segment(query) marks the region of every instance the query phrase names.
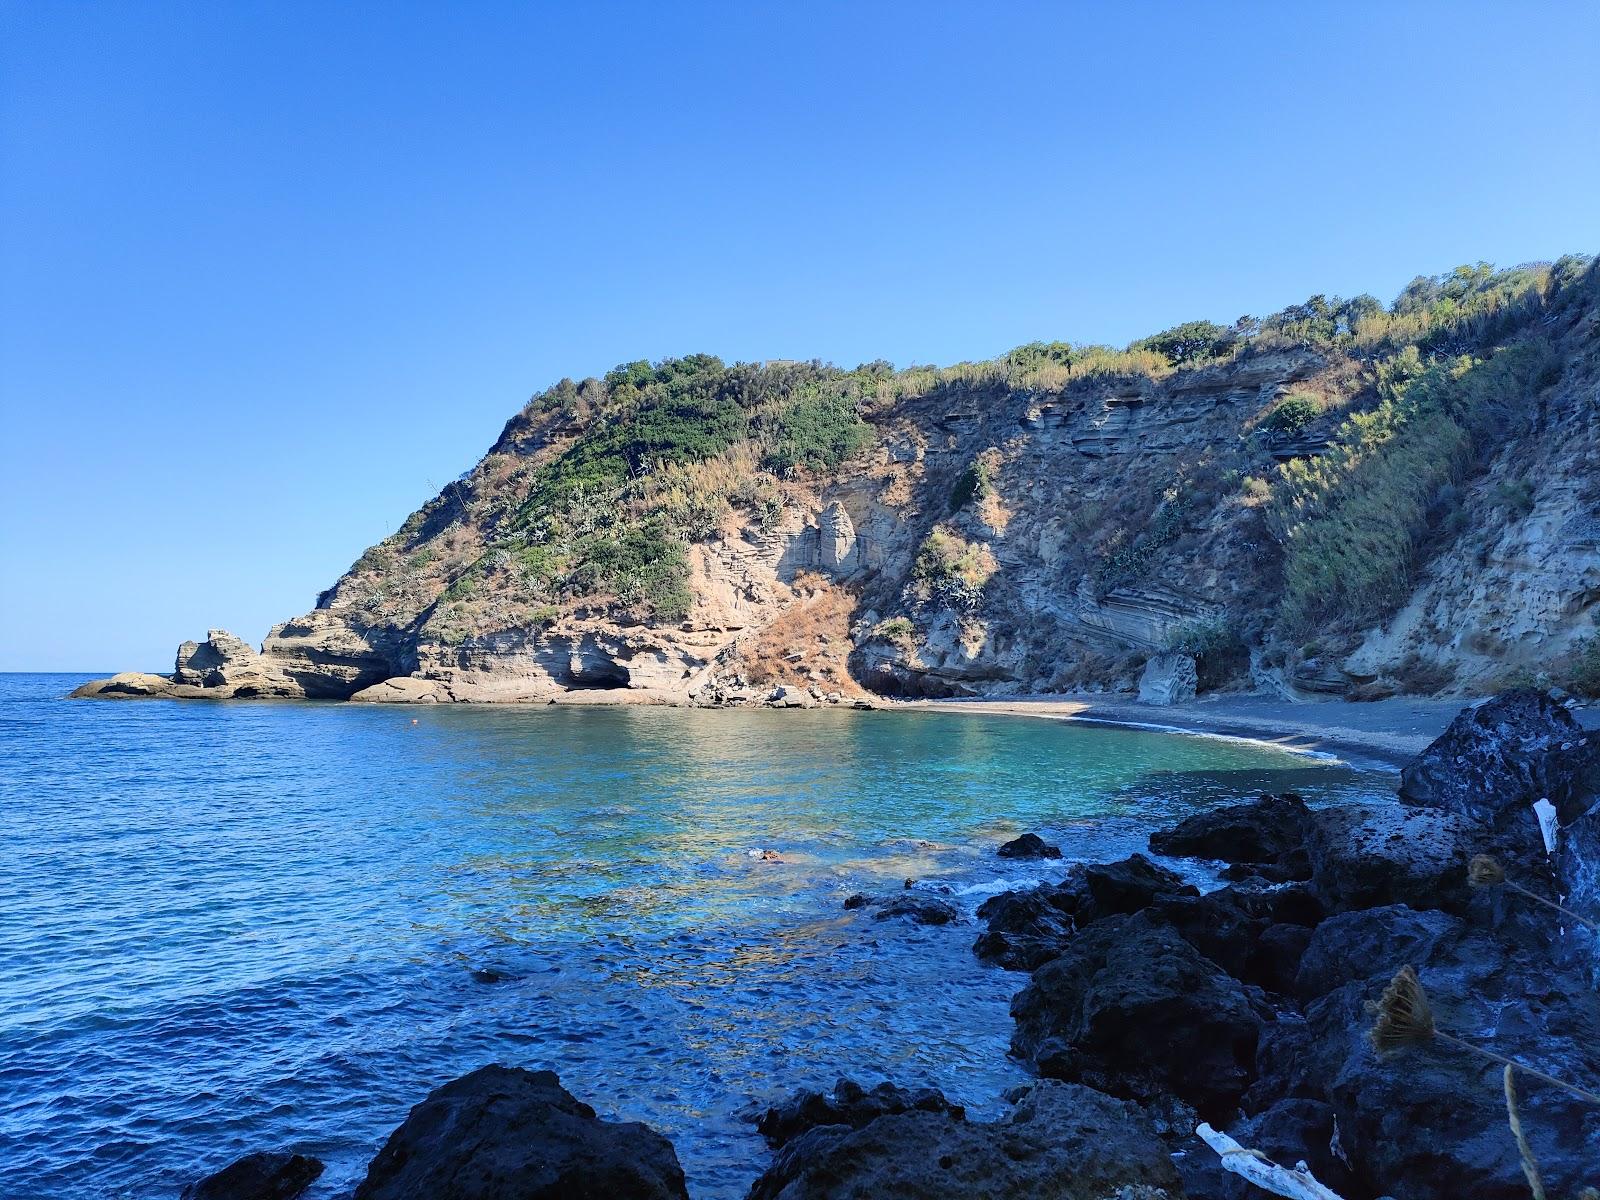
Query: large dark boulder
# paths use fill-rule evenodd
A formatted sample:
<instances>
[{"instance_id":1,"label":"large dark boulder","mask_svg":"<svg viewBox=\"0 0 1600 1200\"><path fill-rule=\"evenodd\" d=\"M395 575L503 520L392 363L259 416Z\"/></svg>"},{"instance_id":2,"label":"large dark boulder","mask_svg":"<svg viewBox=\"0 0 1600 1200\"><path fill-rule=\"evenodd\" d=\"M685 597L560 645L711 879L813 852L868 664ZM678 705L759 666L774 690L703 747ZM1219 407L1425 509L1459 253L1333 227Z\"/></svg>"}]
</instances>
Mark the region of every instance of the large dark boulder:
<instances>
[{"instance_id":1,"label":"large dark boulder","mask_svg":"<svg viewBox=\"0 0 1600 1200\"><path fill-rule=\"evenodd\" d=\"M292 1153L263 1151L248 1154L221 1170L185 1187L180 1200L296 1200L322 1173L325 1165L315 1158Z\"/></svg>"},{"instance_id":2,"label":"large dark boulder","mask_svg":"<svg viewBox=\"0 0 1600 1200\"><path fill-rule=\"evenodd\" d=\"M939 1090L931 1088L905 1089L886 1081L869 1090L850 1080L840 1078L831 1094L809 1091L799 1091L785 1101L768 1109L757 1121L757 1129L774 1149L781 1147L801 1134L819 1126L843 1126L859 1129L881 1116L914 1111L944 1113L958 1119L964 1117L964 1107L950 1102Z\"/></svg>"},{"instance_id":3,"label":"large dark boulder","mask_svg":"<svg viewBox=\"0 0 1600 1200\"><path fill-rule=\"evenodd\" d=\"M643 1124L600 1121L592 1109L565 1091L555 1073L489 1065L437 1089L413 1109L372 1162L354 1200L688 1200L684 1175L669 1141Z\"/></svg>"},{"instance_id":4,"label":"large dark boulder","mask_svg":"<svg viewBox=\"0 0 1600 1200\"><path fill-rule=\"evenodd\" d=\"M1384 805L1352 805L1317 811L1311 826L1309 844L1314 889L1331 912L1404 903L1415 909L1464 910L1468 903L1467 865L1472 855L1485 847L1479 829L1469 817L1439 809L1423 809Z\"/></svg>"},{"instance_id":5,"label":"large dark boulder","mask_svg":"<svg viewBox=\"0 0 1600 1200\"><path fill-rule=\"evenodd\" d=\"M1291 793L1280 795L1264 794L1256 801L1224 806L1197 813L1172 828L1153 833L1149 839L1150 850L1163 855L1209 859L1244 866L1273 868L1285 876L1305 878L1309 872L1304 849L1312 814L1299 796Z\"/></svg>"},{"instance_id":6,"label":"large dark boulder","mask_svg":"<svg viewBox=\"0 0 1600 1200\"><path fill-rule=\"evenodd\" d=\"M1288 992L1312 926L1324 914L1321 904L1303 884L1281 886L1241 883L1200 895L1181 894L1158 897L1148 910L1152 916L1175 929L1185 940L1235 978L1278 992Z\"/></svg>"},{"instance_id":7,"label":"large dark boulder","mask_svg":"<svg viewBox=\"0 0 1600 1200\"><path fill-rule=\"evenodd\" d=\"M1467 926L1458 918L1437 910L1416 911L1402 903L1336 915L1316 926L1303 953L1295 976L1295 991L1306 1000L1316 999L1352 981L1390 978L1401 965L1426 963L1446 944L1460 941Z\"/></svg>"},{"instance_id":8,"label":"large dark boulder","mask_svg":"<svg viewBox=\"0 0 1600 1200\"><path fill-rule=\"evenodd\" d=\"M1033 970L1060 953L1074 932L1107 916L1137 912L1168 896L1197 897L1200 893L1174 872L1137 853L1127 859L1107 864L1074 864L1060 883L1003 893L981 904L976 915L987 924L987 931L978 938L973 948L979 957L1010 969Z\"/></svg>"},{"instance_id":9,"label":"large dark boulder","mask_svg":"<svg viewBox=\"0 0 1600 1200\"><path fill-rule=\"evenodd\" d=\"M1228 1120L1251 1081L1260 1029L1274 1016L1259 993L1234 980L1153 914L1108 917L1077 933L1058 958L1039 968L1012 1003L1014 1053L1045 1076L1084 1083L1111 1094L1139 1100L1175 1096L1215 1122Z\"/></svg>"},{"instance_id":10,"label":"large dark boulder","mask_svg":"<svg viewBox=\"0 0 1600 1200\"><path fill-rule=\"evenodd\" d=\"M1309 1044L1297 1061L1302 1091L1317 1091L1334 1110L1340 1142L1358 1182L1356 1192L1413 1200L1459 1196L1482 1200L1527 1200L1528 1189L1508 1127L1501 1066L1475 1054L1438 1041L1383 1057L1374 1052L1364 1033L1372 1021L1364 1005L1377 997L1381 980L1346 985L1308 1007ZM1442 968L1420 972L1440 1027L1593 1089L1600 1083L1600 1022L1596 1022L1596 997L1576 981L1529 977L1512 968L1501 979L1483 975L1475 990L1462 991L1453 970ZM1593 1182L1600 1160L1600 1108L1524 1075L1518 1076L1521 1120L1551 1196L1574 1196Z\"/></svg>"},{"instance_id":11,"label":"large dark boulder","mask_svg":"<svg viewBox=\"0 0 1600 1200\"><path fill-rule=\"evenodd\" d=\"M1073 914L1081 900L1080 892L1067 887L1045 884L1035 888L1009 891L992 897L979 906L976 916L988 926L973 945L978 958L1012 970L1031 971L1058 955L1070 939L1075 928Z\"/></svg>"},{"instance_id":12,"label":"large dark boulder","mask_svg":"<svg viewBox=\"0 0 1600 1200\"><path fill-rule=\"evenodd\" d=\"M1001 845L997 850L997 855L1002 858L1021 859L1060 859L1062 855L1059 847L1046 842L1034 833L1026 833Z\"/></svg>"},{"instance_id":13,"label":"large dark boulder","mask_svg":"<svg viewBox=\"0 0 1600 1200\"><path fill-rule=\"evenodd\" d=\"M1006 1120L971 1123L947 1113L917 1111L879 1117L858 1130L843 1126L819 1126L791 1141L750 1190L749 1200L881 1200L888 1197L943 1200L1104 1200L1124 1188L1161 1189L1180 1195L1178 1178L1166 1150L1138 1107L1085 1088L1044 1080L1026 1090Z\"/></svg>"},{"instance_id":14,"label":"large dark boulder","mask_svg":"<svg viewBox=\"0 0 1600 1200\"><path fill-rule=\"evenodd\" d=\"M1563 810L1563 821L1572 820L1580 791L1592 793L1600 778L1591 773L1600 765L1589 751L1588 736L1566 707L1546 691L1525 688L1511 690L1464 709L1429 747L1403 769L1398 796L1404 804L1460 813L1487 827L1498 827L1514 816L1520 822L1533 802L1546 797Z\"/></svg>"},{"instance_id":15,"label":"large dark boulder","mask_svg":"<svg viewBox=\"0 0 1600 1200\"><path fill-rule=\"evenodd\" d=\"M1081 926L1106 915L1134 913L1149 906L1159 895L1198 895L1198 889L1184 883L1176 873L1137 853L1115 863L1085 866L1081 879L1088 900L1077 909L1077 923Z\"/></svg>"}]
</instances>

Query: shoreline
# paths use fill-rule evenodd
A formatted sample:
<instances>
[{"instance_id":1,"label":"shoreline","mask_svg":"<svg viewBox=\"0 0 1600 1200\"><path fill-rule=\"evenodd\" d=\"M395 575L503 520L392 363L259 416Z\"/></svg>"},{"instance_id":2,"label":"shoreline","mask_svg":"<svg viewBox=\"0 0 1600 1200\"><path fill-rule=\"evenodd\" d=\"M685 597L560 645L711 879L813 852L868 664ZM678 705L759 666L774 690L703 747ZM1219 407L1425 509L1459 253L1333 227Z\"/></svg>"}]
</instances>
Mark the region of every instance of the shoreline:
<instances>
[{"instance_id":1,"label":"shoreline","mask_svg":"<svg viewBox=\"0 0 1600 1200\"><path fill-rule=\"evenodd\" d=\"M1470 701L1401 698L1361 703L1338 700L1295 702L1260 696L1223 696L1168 706L1143 705L1131 700L1084 695L901 701L889 706L897 709L1024 717L1194 735L1232 738L1303 754L1343 757L1352 753L1396 770L1423 751ZM1600 708L1591 705L1575 709L1573 714L1586 728L1600 728Z\"/></svg>"}]
</instances>

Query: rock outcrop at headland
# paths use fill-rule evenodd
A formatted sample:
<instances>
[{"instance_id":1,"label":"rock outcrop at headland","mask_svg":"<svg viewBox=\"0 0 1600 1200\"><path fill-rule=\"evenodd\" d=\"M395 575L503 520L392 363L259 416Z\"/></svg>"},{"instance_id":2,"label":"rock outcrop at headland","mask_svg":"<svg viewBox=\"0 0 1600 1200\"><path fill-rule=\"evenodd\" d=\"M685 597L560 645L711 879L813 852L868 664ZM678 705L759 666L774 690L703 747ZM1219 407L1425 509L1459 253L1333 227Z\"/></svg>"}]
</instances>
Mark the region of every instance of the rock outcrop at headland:
<instances>
[{"instance_id":1,"label":"rock outcrop at headland","mask_svg":"<svg viewBox=\"0 0 1600 1200\"><path fill-rule=\"evenodd\" d=\"M1593 400L1600 383L1600 273L1585 259L1486 274L1475 269L1414 283L1387 314L1369 298L1333 306L1323 298L1200 339L1170 331L1122 352L1050 342L943 371L794 363L726 364L708 356L623 365L602 379L560 382L515 415L484 459L362 556L307 614L273 629L258 652L223 633L184 647L172 677L122 676L83 688L89 696L303 697L387 702L542 701L764 704L802 693L819 704L848 702L863 693L923 697L1112 690L1164 705L1217 689L1260 689L1295 697L1484 694L1524 678L1600 692L1600 495L1588 465L1600 457Z\"/></svg>"},{"instance_id":2,"label":"rock outcrop at headland","mask_svg":"<svg viewBox=\"0 0 1600 1200\"><path fill-rule=\"evenodd\" d=\"M347 699L396 675L398 647L390 646L326 613L315 613L275 627L259 651L226 630L211 629L203 642L185 641L179 648L171 676L129 672L83 685L71 693L77 697L152 697L226 699Z\"/></svg>"}]
</instances>

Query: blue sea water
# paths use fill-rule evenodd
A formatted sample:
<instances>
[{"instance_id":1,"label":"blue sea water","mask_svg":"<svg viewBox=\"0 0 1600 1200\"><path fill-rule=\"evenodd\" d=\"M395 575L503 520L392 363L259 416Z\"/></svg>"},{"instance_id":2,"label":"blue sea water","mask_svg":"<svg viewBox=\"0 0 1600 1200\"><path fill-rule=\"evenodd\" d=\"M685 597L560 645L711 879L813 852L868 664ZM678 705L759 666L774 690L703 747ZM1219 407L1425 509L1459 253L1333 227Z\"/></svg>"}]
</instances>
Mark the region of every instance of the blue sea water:
<instances>
[{"instance_id":1,"label":"blue sea water","mask_svg":"<svg viewBox=\"0 0 1600 1200\"><path fill-rule=\"evenodd\" d=\"M985 1115L1024 1074L1007 1056L1009 999L1025 980L975 961L970 910L997 889L1057 875L1061 868L997 860L994 845L1029 828L1060 843L1069 858L1106 859L1142 849L1148 830L1208 804L1268 790L1296 790L1316 800L1384 793L1387 774L1240 742L975 714L361 706L335 704L66 701L81 675L0 675L0 1195L12 1200L176 1196L183 1184L253 1148L297 1148L330 1164L313 1197L346 1196L383 1139L429 1089L489 1061L551 1069L604 1116L646 1121L672 1138L698 1200L740 1198L767 1156L746 1115L800 1085L827 1086L838 1076L935 1085ZM840 908L850 892L899 889L906 878L949 893L970 917L964 926L912 929ZM781 851L778 864L750 857L760 847Z\"/></svg>"}]
</instances>

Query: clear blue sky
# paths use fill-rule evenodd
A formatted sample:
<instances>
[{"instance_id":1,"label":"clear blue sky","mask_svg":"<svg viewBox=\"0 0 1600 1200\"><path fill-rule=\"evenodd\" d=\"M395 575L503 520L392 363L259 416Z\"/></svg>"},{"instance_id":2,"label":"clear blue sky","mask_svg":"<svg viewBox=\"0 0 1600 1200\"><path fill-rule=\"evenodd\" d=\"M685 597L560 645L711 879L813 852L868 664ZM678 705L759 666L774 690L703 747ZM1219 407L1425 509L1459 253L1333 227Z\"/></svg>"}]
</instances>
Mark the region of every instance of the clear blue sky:
<instances>
[{"instance_id":1,"label":"clear blue sky","mask_svg":"<svg viewBox=\"0 0 1600 1200\"><path fill-rule=\"evenodd\" d=\"M217 624L257 641L272 622L300 613L359 553L485 451L507 417L537 388L632 359L706 350L731 359L942 362L989 356L1034 338L1121 342L1184 319L1265 313L1316 292L1392 296L1412 275L1482 258L1504 264L1600 247L1600 4L1566 4L686 5L4 3L0 7L0 462L9 495L0 532L0 669L169 669L174 644Z\"/></svg>"}]
</instances>

